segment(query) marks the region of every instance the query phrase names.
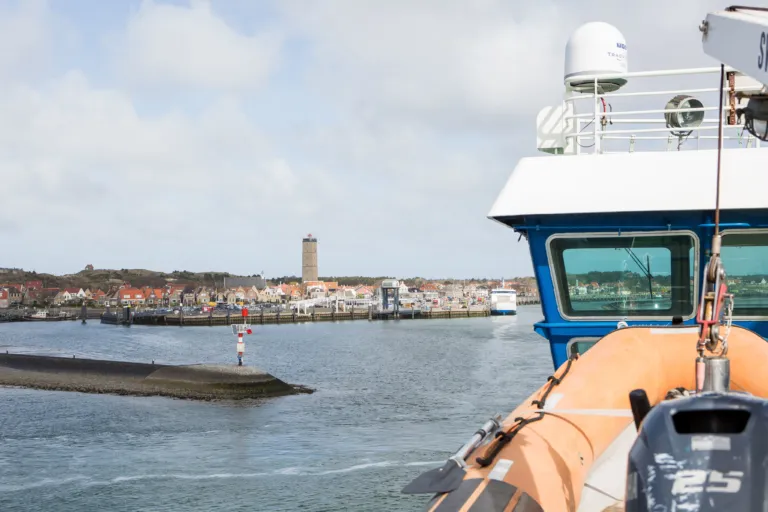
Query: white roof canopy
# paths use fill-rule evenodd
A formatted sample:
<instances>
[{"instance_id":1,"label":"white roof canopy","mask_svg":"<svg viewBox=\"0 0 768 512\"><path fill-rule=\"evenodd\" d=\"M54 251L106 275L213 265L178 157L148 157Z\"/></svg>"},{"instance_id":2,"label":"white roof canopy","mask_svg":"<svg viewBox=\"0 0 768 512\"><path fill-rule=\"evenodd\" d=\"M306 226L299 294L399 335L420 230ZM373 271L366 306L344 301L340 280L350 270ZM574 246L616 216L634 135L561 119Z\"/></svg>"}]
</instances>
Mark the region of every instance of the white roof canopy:
<instances>
[{"instance_id":1,"label":"white roof canopy","mask_svg":"<svg viewBox=\"0 0 768 512\"><path fill-rule=\"evenodd\" d=\"M685 151L563 156L542 156L523 158L518 163L488 214L492 218L556 214L625 212L715 210L717 150L689 150ZM768 209L768 149L725 149L722 154L721 191L721 209Z\"/></svg>"}]
</instances>

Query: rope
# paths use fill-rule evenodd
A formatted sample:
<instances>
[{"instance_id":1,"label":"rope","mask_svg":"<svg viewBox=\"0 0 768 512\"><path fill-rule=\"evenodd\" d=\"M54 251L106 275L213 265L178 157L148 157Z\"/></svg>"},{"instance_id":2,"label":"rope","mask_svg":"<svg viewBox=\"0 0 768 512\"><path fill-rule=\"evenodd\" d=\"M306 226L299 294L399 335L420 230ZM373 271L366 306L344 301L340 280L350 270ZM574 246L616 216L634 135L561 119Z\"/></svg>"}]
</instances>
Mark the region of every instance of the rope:
<instances>
[{"instance_id":1,"label":"rope","mask_svg":"<svg viewBox=\"0 0 768 512\"><path fill-rule=\"evenodd\" d=\"M578 354L572 354L567 361L566 366L562 374L559 378L552 375L547 378L549 385L542 395L541 400L533 400L530 405L536 405L539 409L543 409L547 399L552 390L558 385L559 385L568 373L574 360L578 359Z\"/></svg>"},{"instance_id":2,"label":"rope","mask_svg":"<svg viewBox=\"0 0 768 512\"><path fill-rule=\"evenodd\" d=\"M515 423L508 432L500 431L495 434L496 443L491 445L484 455L476 458L477 463L482 467L486 467L491 464L504 446L509 443L522 428L529 424L540 420L544 418L544 413L538 413L539 415L535 417L525 419L521 417L515 418Z\"/></svg>"},{"instance_id":3,"label":"rope","mask_svg":"<svg viewBox=\"0 0 768 512\"><path fill-rule=\"evenodd\" d=\"M677 387L669 390L665 396L664 400L670 400L682 398L690 396L690 392L684 387Z\"/></svg>"},{"instance_id":4,"label":"rope","mask_svg":"<svg viewBox=\"0 0 768 512\"><path fill-rule=\"evenodd\" d=\"M482 467L486 467L491 464L504 446L509 443L522 428L531 423L539 421L545 417L544 411L536 411L537 416L529 418L518 417L514 419L513 425L506 432L501 430L496 433L494 442L489 446L484 454L476 458L476 462ZM543 409L546 403L547 398L553 389L562 382L570 370L573 362L579 357L578 354L572 354L569 358L563 371L559 378L552 375L547 378L548 385L542 395L540 400L533 400L530 404L535 405L540 409Z\"/></svg>"},{"instance_id":5,"label":"rope","mask_svg":"<svg viewBox=\"0 0 768 512\"><path fill-rule=\"evenodd\" d=\"M717 162L716 189L715 212L715 235L719 234L720 216L721 163L721 159L723 144L723 124L724 94L725 68L724 64L721 64L719 100L719 108L718 139Z\"/></svg>"}]
</instances>

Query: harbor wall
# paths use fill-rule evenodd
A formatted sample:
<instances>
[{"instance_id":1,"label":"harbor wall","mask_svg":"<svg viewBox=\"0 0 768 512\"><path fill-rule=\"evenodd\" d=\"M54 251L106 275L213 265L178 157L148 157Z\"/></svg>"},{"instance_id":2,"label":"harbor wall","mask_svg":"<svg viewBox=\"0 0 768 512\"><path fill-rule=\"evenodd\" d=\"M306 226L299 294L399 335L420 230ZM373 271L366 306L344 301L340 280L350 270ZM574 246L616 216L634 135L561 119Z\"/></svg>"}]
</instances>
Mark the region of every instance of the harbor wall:
<instances>
[{"instance_id":1,"label":"harbor wall","mask_svg":"<svg viewBox=\"0 0 768 512\"><path fill-rule=\"evenodd\" d=\"M309 388L289 384L254 367L229 365L209 365L205 364L176 366L119 361L56 357L8 353L0 355L0 385L52 390L144 396L163 396L190 399L229 399L260 398L312 392Z\"/></svg>"},{"instance_id":2,"label":"harbor wall","mask_svg":"<svg viewBox=\"0 0 768 512\"><path fill-rule=\"evenodd\" d=\"M417 312L405 311L398 314L391 311L385 312L378 312L367 308L341 312L316 312L303 314L292 312L252 314L248 316L247 323L256 325L332 321L410 319L426 319L484 317L489 316L490 312L487 308L473 308L442 310L433 310ZM182 326L216 326L246 323L243 317L237 312L229 315L193 315L136 313L130 318L126 318L123 311L118 311L102 315L101 319L102 323L120 325L124 324Z\"/></svg>"}]
</instances>

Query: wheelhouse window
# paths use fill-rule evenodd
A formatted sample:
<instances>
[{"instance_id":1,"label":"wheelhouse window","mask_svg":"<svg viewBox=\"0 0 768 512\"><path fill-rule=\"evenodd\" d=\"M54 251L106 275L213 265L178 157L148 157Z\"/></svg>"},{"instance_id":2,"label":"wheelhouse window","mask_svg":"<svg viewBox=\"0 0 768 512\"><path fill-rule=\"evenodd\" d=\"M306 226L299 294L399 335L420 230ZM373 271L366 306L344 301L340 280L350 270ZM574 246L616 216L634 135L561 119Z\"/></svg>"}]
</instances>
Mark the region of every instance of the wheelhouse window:
<instances>
[{"instance_id":1,"label":"wheelhouse window","mask_svg":"<svg viewBox=\"0 0 768 512\"><path fill-rule=\"evenodd\" d=\"M647 234L556 236L549 240L549 248L559 306L564 316L569 317L692 317L695 309L696 238L691 234L683 233Z\"/></svg>"},{"instance_id":2,"label":"wheelhouse window","mask_svg":"<svg viewBox=\"0 0 768 512\"><path fill-rule=\"evenodd\" d=\"M749 317L763 317L768 316L768 232L734 232L724 231L722 241L721 256L726 273L726 280L730 292L734 293L734 316Z\"/></svg>"}]
</instances>

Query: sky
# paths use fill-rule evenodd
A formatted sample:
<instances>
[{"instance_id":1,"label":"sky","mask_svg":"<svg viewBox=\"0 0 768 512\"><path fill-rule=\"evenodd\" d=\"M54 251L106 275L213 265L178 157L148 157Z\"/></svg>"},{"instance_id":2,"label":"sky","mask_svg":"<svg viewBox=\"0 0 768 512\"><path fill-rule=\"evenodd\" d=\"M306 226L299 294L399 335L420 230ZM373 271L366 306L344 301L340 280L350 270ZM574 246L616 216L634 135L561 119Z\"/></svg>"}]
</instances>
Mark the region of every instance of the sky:
<instances>
[{"instance_id":1,"label":"sky","mask_svg":"<svg viewBox=\"0 0 768 512\"><path fill-rule=\"evenodd\" d=\"M310 232L318 238L319 275L380 275L455 278L532 275L527 243L511 230L485 217L518 159L535 154L535 115L542 107L559 101L562 89L564 47L571 32L585 21L607 21L620 29L627 40L630 71L715 65L702 51L698 25L708 11L724 7L726 3L696 0L625 2L608 1L426 0L361 1L357 0L200 0L164 2L157 0L0 0L0 175L5 192L0 210L0 265L61 274L80 271L83 267L232 272L236 274L300 275L302 238ZM554 184L541 194L566 194Z\"/></svg>"}]
</instances>

